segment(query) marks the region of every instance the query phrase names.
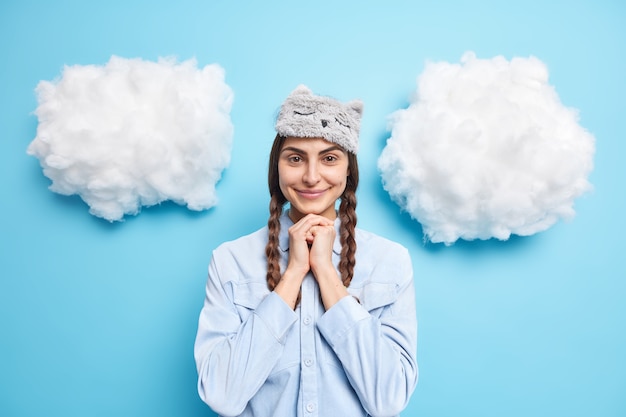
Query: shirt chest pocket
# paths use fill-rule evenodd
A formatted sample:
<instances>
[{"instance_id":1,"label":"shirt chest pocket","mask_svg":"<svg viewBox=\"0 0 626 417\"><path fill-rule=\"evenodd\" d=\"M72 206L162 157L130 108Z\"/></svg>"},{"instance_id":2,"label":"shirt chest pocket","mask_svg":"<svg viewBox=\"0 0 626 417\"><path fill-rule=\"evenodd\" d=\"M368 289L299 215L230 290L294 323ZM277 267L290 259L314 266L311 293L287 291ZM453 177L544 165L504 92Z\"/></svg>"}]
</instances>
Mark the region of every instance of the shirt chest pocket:
<instances>
[{"instance_id":1,"label":"shirt chest pocket","mask_svg":"<svg viewBox=\"0 0 626 417\"><path fill-rule=\"evenodd\" d=\"M397 285L393 283L388 283L368 282L362 286L354 288L350 287L348 290L352 296L356 297L360 304L374 317L380 318L386 307L392 305L397 299L399 295L399 290Z\"/></svg>"},{"instance_id":2,"label":"shirt chest pocket","mask_svg":"<svg viewBox=\"0 0 626 417\"><path fill-rule=\"evenodd\" d=\"M233 302L242 322L246 321L265 297L270 293L266 283L262 282L244 282L242 283L234 283L232 287L233 291Z\"/></svg>"}]
</instances>

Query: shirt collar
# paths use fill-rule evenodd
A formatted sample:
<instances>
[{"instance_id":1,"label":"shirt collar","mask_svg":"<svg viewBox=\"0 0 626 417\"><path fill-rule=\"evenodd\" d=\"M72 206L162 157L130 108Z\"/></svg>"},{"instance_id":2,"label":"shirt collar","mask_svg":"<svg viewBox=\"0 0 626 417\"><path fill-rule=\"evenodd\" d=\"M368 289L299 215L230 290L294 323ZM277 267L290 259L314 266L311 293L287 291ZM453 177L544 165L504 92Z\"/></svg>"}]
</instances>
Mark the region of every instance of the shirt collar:
<instances>
[{"instance_id":1,"label":"shirt collar","mask_svg":"<svg viewBox=\"0 0 626 417\"><path fill-rule=\"evenodd\" d=\"M280 221L281 227L279 237L279 245L280 249L284 252L288 251L289 247L289 238L288 229L294 224L288 215L288 211L286 209L281 216ZM334 223L336 234L333 246L333 252L338 255L342 254L341 253L340 232L340 221L338 216Z\"/></svg>"}]
</instances>

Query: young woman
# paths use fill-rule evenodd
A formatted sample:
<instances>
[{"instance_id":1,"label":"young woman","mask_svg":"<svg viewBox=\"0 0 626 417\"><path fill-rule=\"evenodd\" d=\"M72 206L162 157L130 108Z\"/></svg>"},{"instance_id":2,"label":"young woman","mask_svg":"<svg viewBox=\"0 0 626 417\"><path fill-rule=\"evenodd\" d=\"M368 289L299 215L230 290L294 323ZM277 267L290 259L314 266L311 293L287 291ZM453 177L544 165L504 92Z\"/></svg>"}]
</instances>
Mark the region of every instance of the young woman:
<instances>
[{"instance_id":1,"label":"young woman","mask_svg":"<svg viewBox=\"0 0 626 417\"><path fill-rule=\"evenodd\" d=\"M214 411L224 416L329 416L395 416L405 408L416 385L418 372L416 357L417 330L414 288L410 256L405 248L396 243L356 228L356 191L358 183L357 151L362 104L359 100L344 104L328 97L314 95L306 86L300 86L284 101L276 123L277 134L269 158L270 217L267 226L256 232L220 246L213 252L194 351L199 376L198 387L200 396Z\"/></svg>"}]
</instances>

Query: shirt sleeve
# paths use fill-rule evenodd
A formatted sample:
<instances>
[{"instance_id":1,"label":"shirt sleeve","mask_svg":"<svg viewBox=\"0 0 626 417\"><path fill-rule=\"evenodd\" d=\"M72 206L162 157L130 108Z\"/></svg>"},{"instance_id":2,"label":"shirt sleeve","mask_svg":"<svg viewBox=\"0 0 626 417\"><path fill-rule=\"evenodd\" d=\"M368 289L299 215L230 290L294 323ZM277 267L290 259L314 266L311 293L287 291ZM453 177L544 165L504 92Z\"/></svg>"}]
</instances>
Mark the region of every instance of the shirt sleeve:
<instances>
[{"instance_id":1,"label":"shirt sleeve","mask_svg":"<svg viewBox=\"0 0 626 417\"><path fill-rule=\"evenodd\" d=\"M263 298L255 309L242 319L221 280L214 255L210 263L204 305L200 315L194 351L198 375L198 389L200 397L218 414L228 416L241 414L249 401L265 381L282 352L287 332L297 320L295 313L278 295L273 292Z\"/></svg>"},{"instance_id":2,"label":"shirt sleeve","mask_svg":"<svg viewBox=\"0 0 626 417\"><path fill-rule=\"evenodd\" d=\"M407 405L417 383L418 371L416 356L417 334L417 322L412 267L407 251L401 260L401 275L395 284L397 297L389 303L369 311L367 305L361 305L354 297L344 297L324 314L318 322L318 328L341 362L351 384L366 411L373 416L386 416L399 414Z\"/></svg>"}]
</instances>

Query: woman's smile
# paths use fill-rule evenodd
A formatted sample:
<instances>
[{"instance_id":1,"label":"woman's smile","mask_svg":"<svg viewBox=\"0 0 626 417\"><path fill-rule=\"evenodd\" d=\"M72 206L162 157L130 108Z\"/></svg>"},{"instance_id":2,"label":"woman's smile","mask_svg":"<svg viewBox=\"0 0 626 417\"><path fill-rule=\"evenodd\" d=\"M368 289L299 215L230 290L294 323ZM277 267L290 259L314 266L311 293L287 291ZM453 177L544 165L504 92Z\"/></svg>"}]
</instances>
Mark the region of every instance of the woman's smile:
<instances>
[{"instance_id":1,"label":"woman's smile","mask_svg":"<svg viewBox=\"0 0 626 417\"><path fill-rule=\"evenodd\" d=\"M323 195L326 191L327 190L296 190L298 194L304 198L313 199L315 199Z\"/></svg>"}]
</instances>

